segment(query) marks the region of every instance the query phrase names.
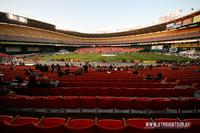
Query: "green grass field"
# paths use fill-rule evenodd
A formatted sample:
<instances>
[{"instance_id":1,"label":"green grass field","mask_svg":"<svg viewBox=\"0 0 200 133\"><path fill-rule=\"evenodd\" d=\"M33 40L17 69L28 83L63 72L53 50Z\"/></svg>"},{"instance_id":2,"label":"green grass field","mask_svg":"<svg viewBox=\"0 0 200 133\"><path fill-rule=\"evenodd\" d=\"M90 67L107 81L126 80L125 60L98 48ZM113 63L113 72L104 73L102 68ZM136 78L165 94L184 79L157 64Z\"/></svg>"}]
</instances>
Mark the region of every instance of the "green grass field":
<instances>
[{"instance_id":1,"label":"green grass field","mask_svg":"<svg viewBox=\"0 0 200 133\"><path fill-rule=\"evenodd\" d=\"M47 60L64 59L69 59L76 60L74 59L81 61L87 61L102 62L100 61L109 62L121 62L122 60L126 60L128 62L135 60L144 61L157 61L162 60L175 61L183 61L183 60L187 61L191 61L193 59L185 58L186 57L173 56L161 54L155 53L130 53L116 54L116 56L102 56L102 54L82 54L68 53L70 54L60 55L50 55L42 57L41 59L47 61Z\"/></svg>"}]
</instances>

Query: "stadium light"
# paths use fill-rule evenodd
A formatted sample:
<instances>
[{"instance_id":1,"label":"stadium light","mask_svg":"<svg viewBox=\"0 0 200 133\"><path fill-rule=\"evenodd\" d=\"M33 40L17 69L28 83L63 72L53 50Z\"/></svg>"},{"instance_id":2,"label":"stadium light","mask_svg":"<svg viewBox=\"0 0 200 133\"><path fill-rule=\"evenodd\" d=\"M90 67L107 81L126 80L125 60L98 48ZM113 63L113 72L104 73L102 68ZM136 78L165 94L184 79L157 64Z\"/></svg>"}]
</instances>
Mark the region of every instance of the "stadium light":
<instances>
[{"instance_id":1,"label":"stadium light","mask_svg":"<svg viewBox=\"0 0 200 133\"><path fill-rule=\"evenodd\" d=\"M7 16L8 19L16 20L17 22L18 18L16 15L15 15L8 13Z\"/></svg>"},{"instance_id":2,"label":"stadium light","mask_svg":"<svg viewBox=\"0 0 200 133\"><path fill-rule=\"evenodd\" d=\"M19 17L18 20L23 23L27 23L27 19L23 17Z\"/></svg>"},{"instance_id":3,"label":"stadium light","mask_svg":"<svg viewBox=\"0 0 200 133\"><path fill-rule=\"evenodd\" d=\"M8 19L17 21L23 23L28 23L27 18L26 18L19 16L9 13L8 12L7 17Z\"/></svg>"}]
</instances>

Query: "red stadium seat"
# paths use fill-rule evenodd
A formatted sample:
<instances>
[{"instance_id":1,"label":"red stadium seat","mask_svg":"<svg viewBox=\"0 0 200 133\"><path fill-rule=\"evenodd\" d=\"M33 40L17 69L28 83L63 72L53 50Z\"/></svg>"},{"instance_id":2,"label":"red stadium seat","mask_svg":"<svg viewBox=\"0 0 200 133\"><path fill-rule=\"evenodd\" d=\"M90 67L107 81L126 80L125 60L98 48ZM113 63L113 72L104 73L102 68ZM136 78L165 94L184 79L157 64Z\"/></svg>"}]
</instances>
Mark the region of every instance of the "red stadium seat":
<instances>
[{"instance_id":1,"label":"red stadium seat","mask_svg":"<svg viewBox=\"0 0 200 133\"><path fill-rule=\"evenodd\" d=\"M111 96L113 96L118 97L123 96L124 88L113 88L109 91L111 91Z\"/></svg>"},{"instance_id":2,"label":"red stadium seat","mask_svg":"<svg viewBox=\"0 0 200 133\"><path fill-rule=\"evenodd\" d=\"M188 106L191 106L189 105L184 104L188 102L187 101L186 99L169 99L171 100L167 103L167 107L170 109L176 110L178 114L179 113L182 113L182 110Z\"/></svg>"},{"instance_id":3,"label":"red stadium seat","mask_svg":"<svg viewBox=\"0 0 200 133\"><path fill-rule=\"evenodd\" d=\"M72 119L68 120L68 123L66 123L66 126L68 133L93 133L95 132L94 128L95 124L95 121L92 119Z\"/></svg>"},{"instance_id":4,"label":"red stadium seat","mask_svg":"<svg viewBox=\"0 0 200 133\"><path fill-rule=\"evenodd\" d=\"M77 96L64 96L63 99L63 108L67 110L64 111L70 111L70 110L74 112L74 110L79 111L80 111L81 106L80 103L80 98Z\"/></svg>"},{"instance_id":5,"label":"red stadium seat","mask_svg":"<svg viewBox=\"0 0 200 133\"><path fill-rule=\"evenodd\" d=\"M133 132L138 133L151 133L151 132L153 133L153 129L150 129L152 128L147 126L148 124L148 122L153 122L149 119L141 118L129 118L131 119L127 119L127 127L128 125L127 129L127 133L135 133Z\"/></svg>"},{"instance_id":6,"label":"red stadium seat","mask_svg":"<svg viewBox=\"0 0 200 133\"><path fill-rule=\"evenodd\" d=\"M75 89L74 87L74 96L83 96L87 95L86 92L85 88L80 87L76 87Z\"/></svg>"},{"instance_id":7,"label":"red stadium seat","mask_svg":"<svg viewBox=\"0 0 200 133\"><path fill-rule=\"evenodd\" d=\"M48 95L49 94L53 96L58 96L63 95L63 89L61 88L54 88L47 90L49 91Z\"/></svg>"},{"instance_id":8,"label":"red stadium seat","mask_svg":"<svg viewBox=\"0 0 200 133\"><path fill-rule=\"evenodd\" d=\"M5 121L9 122L12 121L13 117L14 116L4 115L0 115L0 121Z\"/></svg>"},{"instance_id":9,"label":"red stadium seat","mask_svg":"<svg viewBox=\"0 0 200 133\"><path fill-rule=\"evenodd\" d=\"M137 110L143 110L147 111L148 108L149 110L149 105L150 99L148 98L133 98L132 101L132 109Z\"/></svg>"},{"instance_id":10,"label":"red stadium seat","mask_svg":"<svg viewBox=\"0 0 200 133\"><path fill-rule=\"evenodd\" d=\"M99 133L124 133L125 131L126 126L123 120L106 119L105 119L100 119L102 120L98 120L96 121L97 131Z\"/></svg>"},{"instance_id":11,"label":"red stadium seat","mask_svg":"<svg viewBox=\"0 0 200 133\"><path fill-rule=\"evenodd\" d=\"M112 97L110 96L101 96L97 97L97 105L99 109L113 109L114 106L113 105L114 102Z\"/></svg>"},{"instance_id":12,"label":"red stadium seat","mask_svg":"<svg viewBox=\"0 0 200 133\"><path fill-rule=\"evenodd\" d=\"M150 88L135 88L134 91L134 96L137 97L145 97L149 95L146 93L148 93L148 89L152 89Z\"/></svg>"},{"instance_id":13,"label":"red stadium seat","mask_svg":"<svg viewBox=\"0 0 200 133\"><path fill-rule=\"evenodd\" d=\"M97 96L98 94L98 88L97 88L90 87L86 88L86 94L84 95L89 96Z\"/></svg>"},{"instance_id":14,"label":"red stadium seat","mask_svg":"<svg viewBox=\"0 0 200 133\"><path fill-rule=\"evenodd\" d=\"M46 106L44 101L45 101L44 97L40 96L33 96L35 97L31 97L30 100L31 103L30 103L33 110L36 111L39 109L46 109Z\"/></svg>"},{"instance_id":15,"label":"red stadium seat","mask_svg":"<svg viewBox=\"0 0 200 133\"><path fill-rule=\"evenodd\" d=\"M63 98L59 96L49 96L44 98L44 103L46 107L48 110L49 111L51 111L53 109L57 109L61 110L63 107Z\"/></svg>"},{"instance_id":16,"label":"red stadium seat","mask_svg":"<svg viewBox=\"0 0 200 133\"><path fill-rule=\"evenodd\" d=\"M167 106L167 102L168 104L169 100L165 98L152 98L149 102L149 110L157 110L155 111L159 110L163 110L162 111L166 110Z\"/></svg>"},{"instance_id":17,"label":"red stadium seat","mask_svg":"<svg viewBox=\"0 0 200 133\"><path fill-rule=\"evenodd\" d=\"M74 88L63 88L63 95L66 96L75 96Z\"/></svg>"},{"instance_id":18,"label":"red stadium seat","mask_svg":"<svg viewBox=\"0 0 200 133\"><path fill-rule=\"evenodd\" d=\"M38 122L37 129L38 130L40 131L38 132L45 133L57 133L55 132L60 133L65 133L65 129L64 125L66 121L64 118L50 117L49 118L45 118L41 121L40 122L39 124Z\"/></svg>"},{"instance_id":19,"label":"red stadium seat","mask_svg":"<svg viewBox=\"0 0 200 133\"><path fill-rule=\"evenodd\" d=\"M200 128L200 119L196 119L198 118L194 119L196 118L192 119L185 119L182 121L186 123L184 124L188 123L186 124L189 126L184 129L186 133L192 133L199 132Z\"/></svg>"},{"instance_id":20,"label":"red stadium seat","mask_svg":"<svg viewBox=\"0 0 200 133\"><path fill-rule=\"evenodd\" d=\"M6 123L8 123L9 126L9 124L9 122L10 124L13 119L13 117L12 116L4 115L0 115L0 131L2 132L6 132L4 133L8 132L12 132L13 131L8 128L10 127L5 125L7 125Z\"/></svg>"},{"instance_id":21,"label":"red stadium seat","mask_svg":"<svg viewBox=\"0 0 200 133\"><path fill-rule=\"evenodd\" d=\"M98 96L111 96L110 92L110 88L105 87L107 88L102 87L98 89Z\"/></svg>"},{"instance_id":22,"label":"red stadium seat","mask_svg":"<svg viewBox=\"0 0 200 133\"><path fill-rule=\"evenodd\" d=\"M162 88L162 90L161 88L158 96L161 97L171 97L173 93L174 89L170 88ZM153 93L153 92L152 91L152 93Z\"/></svg>"},{"instance_id":23,"label":"red stadium seat","mask_svg":"<svg viewBox=\"0 0 200 133\"><path fill-rule=\"evenodd\" d=\"M97 105L97 101L96 97L88 96L84 96L80 97L80 103L83 113L85 109L86 112L85 108L86 109L88 110L86 111L95 111L96 112Z\"/></svg>"},{"instance_id":24,"label":"red stadium seat","mask_svg":"<svg viewBox=\"0 0 200 133\"><path fill-rule=\"evenodd\" d=\"M157 97L161 95L159 95L162 91L162 89L158 88L149 88L151 89L147 89L147 91L146 96L151 97Z\"/></svg>"},{"instance_id":25,"label":"red stadium seat","mask_svg":"<svg viewBox=\"0 0 200 133\"><path fill-rule=\"evenodd\" d=\"M126 97L131 97L135 96L135 89L133 88L124 88L123 96L124 95Z\"/></svg>"},{"instance_id":26,"label":"red stadium seat","mask_svg":"<svg viewBox=\"0 0 200 133\"><path fill-rule=\"evenodd\" d=\"M132 102L131 98L127 97L116 97L114 100L114 108L118 110L129 110L129 113L131 111L132 107Z\"/></svg>"},{"instance_id":27,"label":"red stadium seat","mask_svg":"<svg viewBox=\"0 0 200 133\"><path fill-rule=\"evenodd\" d=\"M183 127L179 126L180 127L176 126L174 126L173 127L173 123L180 122L178 119L174 118L158 118L154 120L155 123L156 121L158 125L162 125L161 126L156 128L155 131L157 133L170 133L168 132L172 133L183 132L183 130L184 132ZM171 122L172 124L170 124ZM165 123L167 124L164 124Z\"/></svg>"},{"instance_id":28,"label":"red stadium seat","mask_svg":"<svg viewBox=\"0 0 200 133\"><path fill-rule=\"evenodd\" d=\"M32 133L37 133L36 127L33 125L38 123L36 122L39 122L39 119L38 118L30 117L21 117L17 118L13 123L12 121L12 126L14 129L15 133L27 133L25 132Z\"/></svg>"}]
</instances>

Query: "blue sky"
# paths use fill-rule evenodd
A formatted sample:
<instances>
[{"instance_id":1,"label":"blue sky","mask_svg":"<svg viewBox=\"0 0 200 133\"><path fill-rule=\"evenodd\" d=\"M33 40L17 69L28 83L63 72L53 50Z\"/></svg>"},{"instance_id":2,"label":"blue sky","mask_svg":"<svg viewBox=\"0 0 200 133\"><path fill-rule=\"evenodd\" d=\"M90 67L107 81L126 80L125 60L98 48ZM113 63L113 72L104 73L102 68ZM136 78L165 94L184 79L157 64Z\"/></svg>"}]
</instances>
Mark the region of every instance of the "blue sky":
<instances>
[{"instance_id":1,"label":"blue sky","mask_svg":"<svg viewBox=\"0 0 200 133\"><path fill-rule=\"evenodd\" d=\"M134 27L140 25L144 25L151 24L158 21L159 17L164 16L177 9L182 9L184 13L188 13L192 9L196 10L200 9L200 0L0 0L0 11L13 13L19 15L43 21L54 24L59 28L60 28L82 32L92 33L105 31L110 32L129 28Z\"/></svg>"}]
</instances>

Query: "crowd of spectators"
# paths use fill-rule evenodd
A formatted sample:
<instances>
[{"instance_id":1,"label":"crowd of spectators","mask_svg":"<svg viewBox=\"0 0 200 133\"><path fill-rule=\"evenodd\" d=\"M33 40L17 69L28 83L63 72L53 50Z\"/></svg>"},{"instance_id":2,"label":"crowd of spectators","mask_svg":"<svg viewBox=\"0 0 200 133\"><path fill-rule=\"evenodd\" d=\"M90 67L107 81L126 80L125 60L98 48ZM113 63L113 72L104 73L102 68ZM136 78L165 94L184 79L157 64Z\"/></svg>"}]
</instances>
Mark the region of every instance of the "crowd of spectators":
<instances>
[{"instance_id":1,"label":"crowd of spectators","mask_svg":"<svg viewBox=\"0 0 200 133\"><path fill-rule=\"evenodd\" d=\"M123 66L115 63L103 65L98 65L90 64L91 63L87 62L86 61L84 65L80 63L78 67L76 67L72 64L65 63L64 67L59 64L54 64L48 65L44 64L44 65L37 63L34 70L30 67L24 69L27 78L23 78L19 75L15 75L17 76L10 82L5 81L3 78L4 75L2 70L0 68L0 87L2 88L6 88L3 86L9 86L14 87L20 85L22 85L28 88L39 87L39 88L54 87L58 87L60 83L59 80L50 77L45 74L47 73L51 73L55 74L57 73L59 78L60 77L70 75L81 75L85 73L89 72L89 70L100 72L113 73L117 71L124 71L130 73L135 76L143 76L143 80L158 80L162 81L165 77L162 73L158 72L155 76L155 73L153 74L150 73L143 75L142 74L140 70L145 69L153 70L153 69L161 67L167 67L172 71L176 72L174 71L181 69L187 69L189 68L191 64L186 63L182 63L162 64L158 64L150 65L152 64L147 65L141 64L134 64L129 66L127 65ZM15 66L16 65L12 64L10 66L10 70L14 72L15 70ZM199 68L198 70L194 70L195 72L199 72ZM76 69L71 70L74 66L75 68Z\"/></svg>"},{"instance_id":2,"label":"crowd of spectators","mask_svg":"<svg viewBox=\"0 0 200 133\"><path fill-rule=\"evenodd\" d=\"M95 48L82 48L78 49L75 51L73 52L76 53L83 53L81 54L90 53L101 53L105 54L114 53L125 53L136 52L144 49L140 48L135 48L119 47L97 47Z\"/></svg>"}]
</instances>

